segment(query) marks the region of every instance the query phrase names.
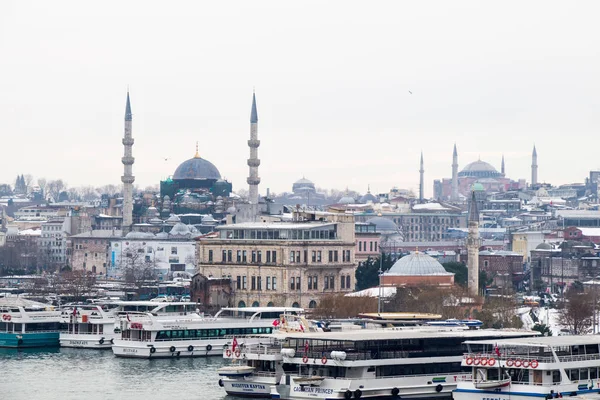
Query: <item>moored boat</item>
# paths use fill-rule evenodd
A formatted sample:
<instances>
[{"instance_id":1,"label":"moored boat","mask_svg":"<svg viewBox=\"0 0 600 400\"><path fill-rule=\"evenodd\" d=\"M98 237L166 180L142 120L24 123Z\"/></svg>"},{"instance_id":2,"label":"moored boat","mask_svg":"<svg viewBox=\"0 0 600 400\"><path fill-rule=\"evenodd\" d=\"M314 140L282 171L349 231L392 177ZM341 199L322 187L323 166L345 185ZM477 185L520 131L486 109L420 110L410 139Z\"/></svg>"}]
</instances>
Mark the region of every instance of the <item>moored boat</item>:
<instances>
[{"instance_id":1,"label":"moored boat","mask_svg":"<svg viewBox=\"0 0 600 400\"><path fill-rule=\"evenodd\" d=\"M17 297L0 298L0 347L20 348L39 347L50 347L59 346L59 334L61 318L60 312L55 310L53 306L48 305Z\"/></svg>"}]
</instances>

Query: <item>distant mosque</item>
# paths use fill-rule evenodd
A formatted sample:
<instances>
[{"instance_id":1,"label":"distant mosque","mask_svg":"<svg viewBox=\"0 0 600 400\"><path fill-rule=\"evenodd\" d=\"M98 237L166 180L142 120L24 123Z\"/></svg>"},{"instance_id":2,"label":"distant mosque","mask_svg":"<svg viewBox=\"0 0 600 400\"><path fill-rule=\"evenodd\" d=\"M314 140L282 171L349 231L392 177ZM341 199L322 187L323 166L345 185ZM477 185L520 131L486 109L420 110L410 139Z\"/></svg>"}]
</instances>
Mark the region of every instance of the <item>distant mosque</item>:
<instances>
[{"instance_id":1,"label":"distant mosque","mask_svg":"<svg viewBox=\"0 0 600 400\"><path fill-rule=\"evenodd\" d=\"M526 189L527 184L525 179L513 180L507 177L505 171L505 164L504 155L502 158L500 172L489 163L480 159L468 164L459 172L458 169L458 152L455 144L453 153L452 174L452 178L444 178L440 180L434 180L434 198L438 200L453 201L464 201L469 198L471 191L475 188L487 192L501 192ZM536 171L536 179L537 177L537 154L534 146L532 169Z\"/></svg>"}]
</instances>

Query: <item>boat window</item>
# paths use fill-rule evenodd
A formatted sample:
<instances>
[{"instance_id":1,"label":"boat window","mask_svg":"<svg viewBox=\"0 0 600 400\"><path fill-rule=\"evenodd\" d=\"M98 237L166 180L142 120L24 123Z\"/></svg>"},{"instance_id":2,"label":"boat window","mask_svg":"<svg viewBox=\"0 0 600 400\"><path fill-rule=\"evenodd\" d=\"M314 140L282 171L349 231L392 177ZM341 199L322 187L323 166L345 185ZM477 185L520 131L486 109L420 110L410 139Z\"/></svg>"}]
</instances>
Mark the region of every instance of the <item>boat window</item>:
<instances>
[{"instance_id":1,"label":"boat window","mask_svg":"<svg viewBox=\"0 0 600 400\"><path fill-rule=\"evenodd\" d=\"M561 375L559 370L554 370L552 371L553 383L561 383Z\"/></svg>"},{"instance_id":2,"label":"boat window","mask_svg":"<svg viewBox=\"0 0 600 400\"><path fill-rule=\"evenodd\" d=\"M487 369L487 380L499 380L499 370L495 368L491 368Z\"/></svg>"},{"instance_id":3,"label":"boat window","mask_svg":"<svg viewBox=\"0 0 600 400\"><path fill-rule=\"evenodd\" d=\"M579 369L570 369L566 371L571 381L575 381L579 380Z\"/></svg>"},{"instance_id":4,"label":"boat window","mask_svg":"<svg viewBox=\"0 0 600 400\"><path fill-rule=\"evenodd\" d=\"M590 368L589 371L589 375L591 376L588 378L593 380L598 378L597 369L598 368Z\"/></svg>"},{"instance_id":5,"label":"boat window","mask_svg":"<svg viewBox=\"0 0 600 400\"><path fill-rule=\"evenodd\" d=\"M583 368L581 369L580 370L580 380L587 380L588 378L588 370L587 368Z\"/></svg>"}]
</instances>

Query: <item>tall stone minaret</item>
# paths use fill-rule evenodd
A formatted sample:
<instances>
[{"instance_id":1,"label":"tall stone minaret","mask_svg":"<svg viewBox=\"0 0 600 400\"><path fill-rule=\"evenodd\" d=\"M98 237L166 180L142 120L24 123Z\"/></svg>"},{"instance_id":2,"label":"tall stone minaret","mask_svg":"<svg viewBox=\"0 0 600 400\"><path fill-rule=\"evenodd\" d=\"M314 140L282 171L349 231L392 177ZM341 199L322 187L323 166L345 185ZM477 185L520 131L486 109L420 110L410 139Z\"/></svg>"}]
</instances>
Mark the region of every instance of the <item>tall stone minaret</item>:
<instances>
[{"instance_id":1,"label":"tall stone minaret","mask_svg":"<svg viewBox=\"0 0 600 400\"><path fill-rule=\"evenodd\" d=\"M531 174L532 172L531 183L532 187L534 187L538 182L538 170L537 153L535 145L534 145L533 149L532 158L532 164L531 169L532 167Z\"/></svg>"},{"instance_id":2,"label":"tall stone minaret","mask_svg":"<svg viewBox=\"0 0 600 400\"><path fill-rule=\"evenodd\" d=\"M132 224L133 196L133 183L135 179L132 173L132 166L134 163L134 158L132 155L132 147L134 143L134 139L132 137L132 116L130 103L129 90L127 96L125 117L124 130L124 137L122 141L124 148L124 155L122 158L122 162L124 166L124 174L121 178L123 185L123 211L122 231L124 236L131 231Z\"/></svg>"},{"instance_id":3,"label":"tall stone minaret","mask_svg":"<svg viewBox=\"0 0 600 400\"><path fill-rule=\"evenodd\" d=\"M453 156L452 171L452 186L451 201L458 201L458 158L456 144L454 144Z\"/></svg>"},{"instance_id":4,"label":"tall stone minaret","mask_svg":"<svg viewBox=\"0 0 600 400\"><path fill-rule=\"evenodd\" d=\"M504 155L502 155L501 168L501 173L504 177L505 175L505 160Z\"/></svg>"},{"instance_id":5,"label":"tall stone minaret","mask_svg":"<svg viewBox=\"0 0 600 400\"><path fill-rule=\"evenodd\" d=\"M420 165L420 171L419 169L420 176L419 197L419 203L423 203L424 201L424 166L423 153L421 150Z\"/></svg>"},{"instance_id":6,"label":"tall stone minaret","mask_svg":"<svg viewBox=\"0 0 600 400\"><path fill-rule=\"evenodd\" d=\"M475 191L472 191L469 207L468 222L468 236L467 241L468 263L468 291L470 296L475 296L479 295L479 249L480 245L479 232L479 214L477 204L477 200L475 195Z\"/></svg>"},{"instance_id":7,"label":"tall stone minaret","mask_svg":"<svg viewBox=\"0 0 600 400\"><path fill-rule=\"evenodd\" d=\"M252 205L258 205L258 186L260 182L260 179L258 175L258 168L260 164L260 160L258 158L258 147L260 146L260 142L257 137L257 131L258 119L255 95L255 92L253 94L250 123L250 140L248 140L248 145L250 149L250 157L247 161L249 168L249 176L246 181L249 185L249 203ZM255 207L254 214L256 216L259 208Z\"/></svg>"}]
</instances>

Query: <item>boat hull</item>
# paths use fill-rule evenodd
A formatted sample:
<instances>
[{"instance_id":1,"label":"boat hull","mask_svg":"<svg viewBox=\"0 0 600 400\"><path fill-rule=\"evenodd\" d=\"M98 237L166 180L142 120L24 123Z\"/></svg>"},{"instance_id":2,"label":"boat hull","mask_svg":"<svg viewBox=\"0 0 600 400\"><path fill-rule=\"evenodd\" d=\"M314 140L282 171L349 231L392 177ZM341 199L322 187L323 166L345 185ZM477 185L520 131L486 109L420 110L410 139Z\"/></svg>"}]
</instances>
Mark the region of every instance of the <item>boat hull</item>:
<instances>
[{"instance_id":1,"label":"boat hull","mask_svg":"<svg viewBox=\"0 0 600 400\"><path fill-rule=\"evenodd\" d=\"M112 347L112 343L116 337L116 335L90 334L76 334L60 333L60 347L95 349L107 350Z\"/></svg>"},{"instance_id":2,"label":"boat hull","mask_svg":"<svg viewBox=\"0 0 600 400\"><path fill-rule=\"evenodd\" d=\"M572 397L574 392L577 395L587 395L600 393L600 389L589 389L586 384L580 386L579 384L571 384L547 386L525 385L514 384L506 387L491 389L477 389L471 384L460 384L453 394L453 400L481 400L482 397L489 397L495 400L522 400L543 399L553 395L562 394L562 397Z\"/></svg>"},{"instance_id":3,"label":"boat hull","mask_svg":"<svg viewBox=\"0 0 600 400\"><path fill-rule=\"evenodd\" d=\"M276 384L276 380L275 377L247 377L246 379L230 377L222 377L219 382L228 395L240 397L267 398L271 398L271 386Z\"/></svg>"},{"instance_id":4,"label":"boat hull","mask_svg":"<svg viewBox=\"0 0 600 400\"><path fill-rule=\"evenodd\" d=\"M59 346L59 331L55 332L44 332L18 333L12 333L0 332L0 347L11 348L24 348L47 347L55 347Z\"/></svg>"},{"instance_id":5,"label":"boat hull","mask_svg":"<svg viewBox=\"0 0 600 400\"><path fill-rule=\"evenodd\" d=\"M119 339L115 339L112 348L114 355L118 357L133 358L163 358L186 357L222 356L224 346L228 340L215 340L208 343L204 340L167 341L163 342L148 342L130 341Z\"/></svg>"}]
</instances>

